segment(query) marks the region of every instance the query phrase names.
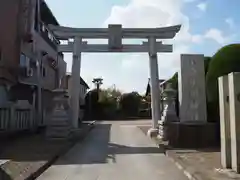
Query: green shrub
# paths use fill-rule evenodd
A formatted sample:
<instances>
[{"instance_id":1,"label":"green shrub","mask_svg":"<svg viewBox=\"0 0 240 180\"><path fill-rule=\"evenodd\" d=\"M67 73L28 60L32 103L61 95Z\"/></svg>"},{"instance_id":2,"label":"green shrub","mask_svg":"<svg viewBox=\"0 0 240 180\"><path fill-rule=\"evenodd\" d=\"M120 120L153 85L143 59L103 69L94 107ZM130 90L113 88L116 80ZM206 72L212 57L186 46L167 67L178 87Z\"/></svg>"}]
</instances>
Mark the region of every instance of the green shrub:
<instances>
[{"instance_id":1,"label":"green shrub","mask_svg":"<svg viewBox=\"0 0 240 180\"><path fill-rule=\"evenodd\" d=\"M120 104L121 111L125 114L123 115L130 116L138 116L139 108L140 110L141 96L136 92L132 92L130 93L126 93L121 96L119 104Z\"/></svg>"},{"instance_id":2,"label":"green shrub","mask_svg":"<svg viewBox=\"0 0 240 180\"><path fill-rule=\"evenodd\" d=\"M209 67L210 62L212 58L210 57L204 57L204 61L205 71L205 76L207 74Z\"/></svg>"},{"instance_id":3,"label":"green shrub","mask_svg":"<svg viewBox=\"0 0 240 180\"><path fill-rule=\"evenodd\" d=\"M168 82L171 83L171 87L176 90L178 90L178 73L176 72L171 78L171 80L170 78Z\"/></svg>"},{"instance_id":4,"label":"green shrub","mask_svg":"<svg viewBox=\"0 0 240 180\"><path fill-rule=\"evenodd\" d=\"M219 100L218 89L218 77L225 75L226 75L231 72L240 72L240 44L232 44L226 46L222 48L212 57L210 62L209 64L208 71L206 77L206 84L207 96L209 115L211 120L215 120L219 119L219 103L218 98Z\"/></svg>"}]
</instances>

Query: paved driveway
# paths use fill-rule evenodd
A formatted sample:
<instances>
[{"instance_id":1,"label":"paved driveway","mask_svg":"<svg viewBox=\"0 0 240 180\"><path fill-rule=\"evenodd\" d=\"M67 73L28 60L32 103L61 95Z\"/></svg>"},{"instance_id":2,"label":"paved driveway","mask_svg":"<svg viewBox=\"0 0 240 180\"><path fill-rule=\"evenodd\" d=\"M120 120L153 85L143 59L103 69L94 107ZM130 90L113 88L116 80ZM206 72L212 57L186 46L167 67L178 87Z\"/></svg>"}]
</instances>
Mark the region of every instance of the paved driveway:
<instances>
[{"instance_id":1,"label":"paved driveway","mask_svg":"<svg viewBox=\"0 0 240 180\"><path fill-rule=\"evenodd\" d=\"M120 121L116 122L103 122L97 126L83 142L76 145L64 156L61 158L38 178L38 180L135 180L187 180L183 173L177 168L173 162L169 160L157 146L147 137L143 133L137 126L137 124L145 124L150 122L141 121L127 122Z\"/></svg>"}]
</instances>

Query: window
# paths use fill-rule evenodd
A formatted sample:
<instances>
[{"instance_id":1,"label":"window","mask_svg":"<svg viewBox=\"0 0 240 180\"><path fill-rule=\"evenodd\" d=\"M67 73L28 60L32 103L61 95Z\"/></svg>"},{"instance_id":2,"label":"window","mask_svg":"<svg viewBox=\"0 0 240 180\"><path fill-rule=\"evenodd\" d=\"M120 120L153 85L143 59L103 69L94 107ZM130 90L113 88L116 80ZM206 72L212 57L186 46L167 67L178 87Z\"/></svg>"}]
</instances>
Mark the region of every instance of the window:
<instances>
[{"instance_id":1,"label":"window","mask_svg":"<svg viewBox=\"0 0 240 180\"><path fill-rule=\"evenodd\" d=\"M20 66L23 67L29 67L30 63L30 60L25 54L21 53L20 58Z\"/></svg>"},{"instance_id":2,"label":"window","mask_svg":"<svg viewBox=\"0 0 240 180\"><path fill-rule=\"evenodd\" d=\"M62 87L62 79L60 77L59 81L59 85L58 83L59 87Z\"/></svg>"},{"instance_id":3,"label":"window","mask_svg":"<svg viewBox=\"0 0 240 180\"><path fill-rule=\"evenodd\" d=\"M20 60L20 66L23 67L24 67L24 66L26 63L26 56L25 55L21 53Z\"/></svg>"}]
</instances>

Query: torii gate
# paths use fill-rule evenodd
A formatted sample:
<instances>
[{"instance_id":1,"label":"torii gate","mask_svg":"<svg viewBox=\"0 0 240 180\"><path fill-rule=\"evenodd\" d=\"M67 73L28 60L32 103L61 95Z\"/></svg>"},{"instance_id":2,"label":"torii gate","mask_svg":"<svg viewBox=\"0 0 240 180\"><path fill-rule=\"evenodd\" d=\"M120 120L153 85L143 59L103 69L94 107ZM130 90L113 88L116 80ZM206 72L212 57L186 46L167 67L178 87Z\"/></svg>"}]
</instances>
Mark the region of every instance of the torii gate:
<instances>
[{"instance_id":1,"label":"torii gate","mask_svg":"<svg viewBox=\"0 0 240 180\"><path fill-rule=\"evenodd\" d=\"M109 25L108 28L74 28L57 26L49 25L50 28L59 40L68 40L68 42L68 44L61 44L57 47L59 52L73 52L72 72L72 76L70 84L71 89L70 94L71 119L73 128L78 128L79 102L80 80L81 58L81 53L84 52L90 53L92 52L97 53L116 52L120 53L125 52L129 53L132 52L148 52L150 60L149 62L150 72L151 96L152 118L152 128L150 132L156 133L158 128L158 120L160 120L160 101L159 78L157 52L167 52L169 53L173 51L172 45L165 45L161 42L157 42L157 39L171 39L175 37L176 33L178 33L181 27L181 25L160 28L122 28L122 25ZM122 38L129 39L147 39L148 41L141 44L132 44L130 45L122 44ZM82 39L108 39L108 44L89 44ZM71 39L73 39L73 43L69 41Z\"/></svg>"}]
</instances>

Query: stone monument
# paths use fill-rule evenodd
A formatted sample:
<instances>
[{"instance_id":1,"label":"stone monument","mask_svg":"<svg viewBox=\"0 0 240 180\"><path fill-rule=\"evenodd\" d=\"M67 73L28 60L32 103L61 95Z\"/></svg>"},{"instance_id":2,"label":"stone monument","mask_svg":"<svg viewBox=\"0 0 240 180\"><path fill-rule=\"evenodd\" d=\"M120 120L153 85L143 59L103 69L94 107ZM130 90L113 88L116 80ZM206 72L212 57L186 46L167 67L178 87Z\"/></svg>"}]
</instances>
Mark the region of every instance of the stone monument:
<instances>
[{"instance_id":1,"label":"stone monument","mask_svg":"<svg viewBox=\"0 0 240 180\"><path fill-rule=\"evenodd\" d=\"M179 100L180 108L179 106L180 112L180 121L183 122L195 121L196 122L207 122L206 103L205 77L204 62L204 56L202 55L196 55L184 54L182 55L181 56L181 63L179 76Z\"/></svg>"},{"instance_id":2,"label":"stone monument","mask_svg":"<svg viewBox=\"0 0 240 180\"><path fill-rule=\"evenodd\" d=\"M192 54L181 54L180 71L178 74L179 81L178 85L179 93L179 106L180 122L174 122L170 124L169 129L169 144L172 146L176 146L186 148L199 148L213 146L216 144L216 124L207 122L206 96L205 83L204 55Z\"/></svg>"}]
</instances>

